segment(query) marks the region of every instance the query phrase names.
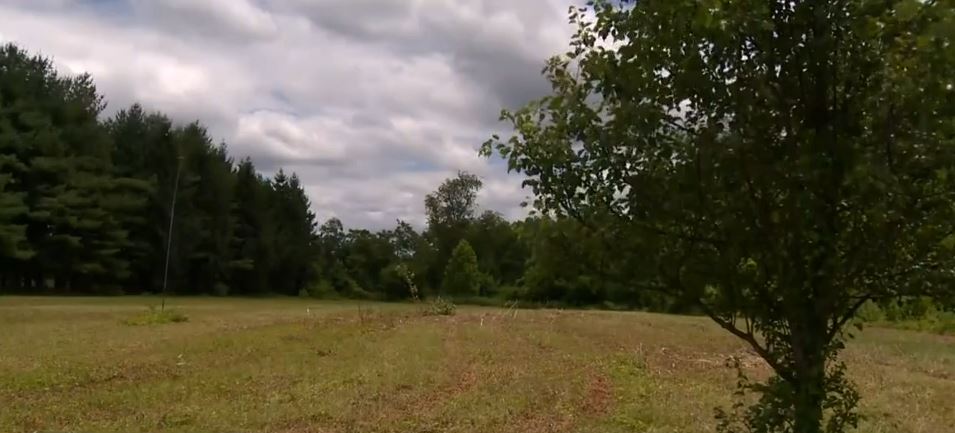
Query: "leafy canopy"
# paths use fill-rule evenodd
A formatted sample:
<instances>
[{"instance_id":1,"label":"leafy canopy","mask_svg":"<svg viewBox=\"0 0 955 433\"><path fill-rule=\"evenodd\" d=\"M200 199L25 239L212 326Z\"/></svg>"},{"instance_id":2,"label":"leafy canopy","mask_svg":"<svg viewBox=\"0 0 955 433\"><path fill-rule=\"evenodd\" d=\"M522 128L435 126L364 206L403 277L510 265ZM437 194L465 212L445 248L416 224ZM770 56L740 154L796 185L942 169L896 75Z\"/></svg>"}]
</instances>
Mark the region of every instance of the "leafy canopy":
<instances>
[{"instance_id":1,"label":"leafy canopy","mask_svg":"<svg viewBox=\"0 0 955 433\"><path fill-rule=\"evenodd\" d=\"M955 204L955 79L955 21L952 0L923 1L642 0L595 3L591 9L571 9L571 21L578 26L569 51L550 60L545 70L554 94L502 115L516 129L513 137L490 139L482 151L501 154L513 169L528 175L526 183L536 194L535 206L547 213L571 216L610 233L623 260L654 260L655 270L648 275L619 275L696 305L727 330L748 342L779 375L777 409L788 416L767 423L779 431L818 432L842 378L830 361L841 346L842 328L865 301L914 293L940 297L952 292ZM852 420L845 409L839 419Z\"/></svg>"}]
</instances>

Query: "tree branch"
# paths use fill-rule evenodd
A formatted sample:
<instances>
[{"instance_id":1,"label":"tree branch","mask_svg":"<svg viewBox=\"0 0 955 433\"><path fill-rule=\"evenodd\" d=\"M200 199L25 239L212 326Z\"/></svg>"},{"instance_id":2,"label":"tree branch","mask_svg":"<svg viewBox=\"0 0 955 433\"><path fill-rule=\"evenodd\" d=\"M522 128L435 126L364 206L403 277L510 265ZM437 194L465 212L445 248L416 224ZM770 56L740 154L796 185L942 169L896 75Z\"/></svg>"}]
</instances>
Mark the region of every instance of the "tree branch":
<instances>
[{"instance_id":1,"label":"tree branch","mask_svg":"<svg viewBox=\"0 0 955 433\"><path fill-rule=\"evenodd\" d=\"M786 368L770 353L768 349L760 344L752 332L745 332L737 328L735 324L722 318L717 315L707 306L703 302L698 300L698 305L708 317L729 332L748 343L754 350L758 354L769 364L778 375L789 382L794 382L795 378L790 371Z\"/></svg>"},{"instance_id":2,"label":"tree branch","mask_svg":"<svg viewBox=\"0 0 955 433\"><path fill-rule=\"evenodd\" d=\"M859 309L868 301L873 298L871 296L865 295L856 300L856 301L844 315L838 318L832 323L827 331L826 338L827 342L831 342L836 335L843 327L846 323L854 317Z\"/></svg>"}]
</instances>

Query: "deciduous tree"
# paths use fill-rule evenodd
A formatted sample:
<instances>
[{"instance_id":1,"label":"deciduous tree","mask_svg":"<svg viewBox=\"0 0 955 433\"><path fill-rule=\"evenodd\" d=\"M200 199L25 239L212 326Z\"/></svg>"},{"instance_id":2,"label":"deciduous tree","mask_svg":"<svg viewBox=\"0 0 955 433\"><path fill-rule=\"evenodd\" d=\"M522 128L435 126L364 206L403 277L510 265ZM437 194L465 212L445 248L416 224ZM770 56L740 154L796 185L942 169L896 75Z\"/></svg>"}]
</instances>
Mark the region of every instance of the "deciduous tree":
<instances>
[{"instance_id":1,"label":"deciduous tree","mask_svg":"<svg viewBox=\"0 0 955 433\"><path fill-rule=\"evenodd\" d=\"M948 0L832 1L734 0L597 2L589 11L572 9L571 18L578 28L567 53L551 59L545 70L554 94L502 116L517 130L511 138L490 140L483 150L499 152L514 170L525 173L539 209L601 227L620 240L609 247L628 260L654 262L653 277L633 281L647 289L658 290L695 304L726 330L746 341L773 369L777 376L762 390L764 410L751 411L746 422L762 431L836 432L853 423L854 396L836 359L845 337L844 326L865 301L914 293L940 297L952 291L955 208L955 96L951 71L955 69L955 3Z\"/></svg>"}]
</instances>

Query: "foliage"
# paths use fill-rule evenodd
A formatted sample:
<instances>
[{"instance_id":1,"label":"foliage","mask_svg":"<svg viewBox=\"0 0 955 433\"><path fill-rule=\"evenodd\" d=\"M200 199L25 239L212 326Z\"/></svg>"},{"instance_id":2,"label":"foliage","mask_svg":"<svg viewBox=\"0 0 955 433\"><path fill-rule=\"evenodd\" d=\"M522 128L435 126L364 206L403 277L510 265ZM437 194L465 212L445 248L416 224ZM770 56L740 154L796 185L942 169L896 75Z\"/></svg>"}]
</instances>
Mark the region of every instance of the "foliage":
<instances>
[{"instance_id":1,"label":"foliage","mask_svg":"<svg viewBox=\"0 0 955 433\"><path fill-rule=\"evenodd\" d=\"M455 248L445 270L442 282L442 287L445 293L459 295L475 295L479 294L482 280L482 274L478 268L478 264L477 257L473 249L466 240L461 240Z\"/></svg>"},{"instance_id":2,"label":"foliage","mask_svg":"<svg viewBox=\"0 0 955 433\"><path fill-rule=\"evenodd\" d=\"M881 308L873 301L870 300L866 302L857 310L856 315L857 319L863 323L870 323L885 320L885 315Z\"/></svg>"},{"instance_id":3,"label":"foliage","mask_svg":"<svg viewBox=\"0 0 955 433\"><path fill-rule=\"evenodd\" d=\"M578 27L568 52L549 61L545 70L554 94L502 115L517 131L511 138L489 140L482 151L502 154L511 169L525 173L536 198L533 205L546 215L569 216L604 232L619 260L648 266L618 267L609 275L645 290L654 290L699 309L731 333L746 341L776 372L772 384L785 382L793 392L772 395L784 398L794 433L818 433L833 409L827 375L845 337L843 327L867 300L917 294L952 299L955 206L955 97L948 73L955 65L953 2L907 0L868 2L714 0L699 2L647 1L597 2L589 12L571 8L571 20ZM845 393L842 403L855 403Z\"/></svg>"},{"instance_id":4,"label":"foliage","mask_svg":"<svg viewBox=\"0 0 955 433\"><path fill-rule=\"evenodd\" d=\"M50 291L85 293L162 292L164 258L169 247L169 291L182 294L250 295L275 292L293 296L315 279L315 220L298 176L280 171L271 179L260 175L248 158L235 166L224 144L215 145L200 122L177 126L161 113L149 113L136 104L104 120L99 119L105 104L89 76L64 76L57 73L51 61L8 44L0 47L0 217L0 291L41 294Z\"/></svg>"},{"instance_id":5,"label":"foliage","mask_svg":"<svg viewBox=\"0 0 955 433\"><path fill-rule=\"evenodd\" d=\"M792 402L796 397L797 390L789 383L777 376L764 383L752 382L746 377L739 359L735 358L732 365L737 371L737 389L734 395L737 399L730 412L720 409L716 409L717 429L719 433L759 433L792 432L795 426L795 414ZM846 376L845 365L835 361L826 372L825 387L826 400L823 404L830 412L823 431L830 433L841 432L856 428L860 419L855 409L860 397ZM746 396L751 393L756 393L759 397L758 405L746 406Z\"/></svg>"},{"instance_id":6,"label":"foliage","mask_svg":"<svg viewBox=\"0 0 955 433\"><path fill-rule=\"evenodd\" d=\"M465 172L459 172L457 176L446 180L432 193L427 195L425 199L425 207L428 225L426 236L434 249L429 268L428 283L431 287L440 287L443 271L447 264L453 250L460 240L465 238L467 231L473 220L477 201L477 193L483 187L483 182L475 175Z\"/></svg>"},{"instance_id":7,"label":"foliage","mask_svg":"<svg viewBox=\"0 0 955 433\"><path fill-rule=\"evenodd\" d=\"M146 326L173 323L180 323L188 321L188 317L183 313L177 310L168 308L164 309L160 309L153 306L149 306L148 311L141 313L136 316L123 321L126 325L135 326Z\"/></svg>"},{"instance_id":8,"label":"foliage","mask_svg":"<svg viewBox=\"0 0 955 433\"><path fill-rule=\"evenodd\" d=\"M440 296L430 300L427 307L424 312L425 315L438 315L451 316L456 314L456 306L452 301Z\"/></svg>"},{"instance_id":9,"label":"foliage","mask_svg":"<svg viewBox=\"0 0 955 433\"><path fill-rule=\"evenodd\" d=\"M884 301L880 304L870 301L863 305L856 314L856 318L859 324L872 323L897 328L946 334L947 333L955 333L955 312L946 310L943 306L926 297L911 297Z\"/></svg>"}]
</instances>

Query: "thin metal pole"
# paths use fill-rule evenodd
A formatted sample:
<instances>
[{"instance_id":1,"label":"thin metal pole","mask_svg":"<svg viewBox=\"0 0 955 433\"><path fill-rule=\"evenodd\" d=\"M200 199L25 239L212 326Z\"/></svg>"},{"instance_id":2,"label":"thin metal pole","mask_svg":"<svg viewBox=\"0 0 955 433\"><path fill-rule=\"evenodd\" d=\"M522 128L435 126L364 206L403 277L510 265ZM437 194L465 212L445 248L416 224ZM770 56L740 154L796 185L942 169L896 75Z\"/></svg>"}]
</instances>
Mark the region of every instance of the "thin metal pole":
<instances>
[{"instance_id":1,"label":"thin metal pole","mask_svg":"<svg viewBox=\"0 0 955 433\"><path fill-rule=\"evenodd\" d=\"M172 233L175 215L176 202L183 157L179 156L177 159L177 168L174 188L170 210L170 215L169 226L167 234L167 246L165 258L161 305L161 311L164 311L166 301L169 265L172 240Z\"/></svg>"}]
</instances>

